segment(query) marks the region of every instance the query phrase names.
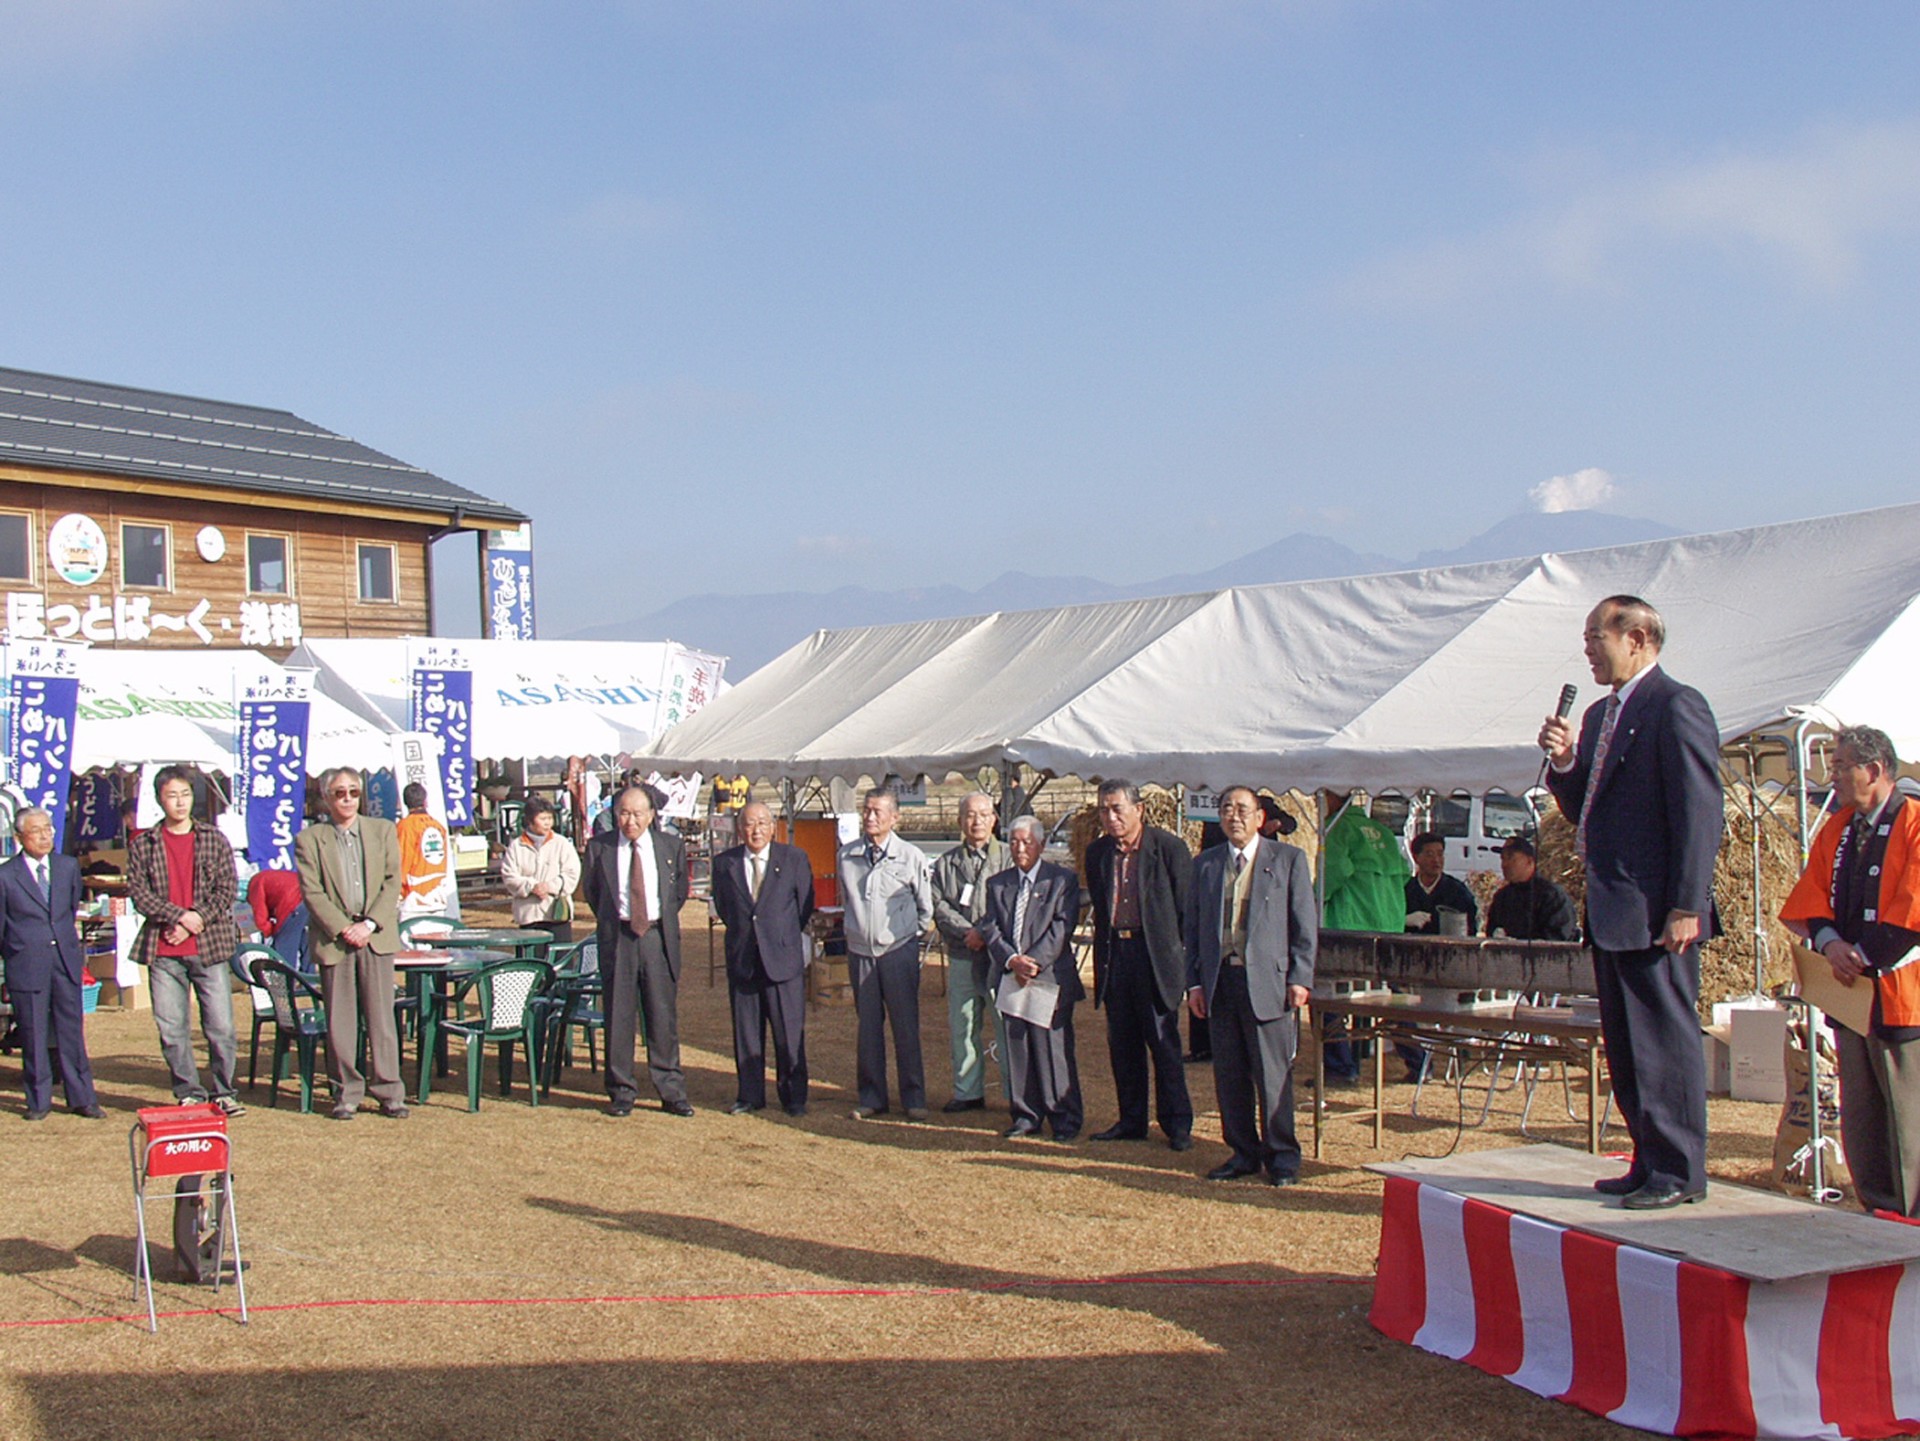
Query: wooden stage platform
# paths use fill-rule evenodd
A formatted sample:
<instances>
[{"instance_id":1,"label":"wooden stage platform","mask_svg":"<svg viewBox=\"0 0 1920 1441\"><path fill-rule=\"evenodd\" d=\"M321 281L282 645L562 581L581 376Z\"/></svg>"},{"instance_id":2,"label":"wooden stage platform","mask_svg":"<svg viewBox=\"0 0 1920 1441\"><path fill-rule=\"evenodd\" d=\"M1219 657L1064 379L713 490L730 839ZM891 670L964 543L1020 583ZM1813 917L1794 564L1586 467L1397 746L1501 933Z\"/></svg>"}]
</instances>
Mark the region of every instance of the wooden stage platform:
<instances>
[{"instance_id":1,"label":"wooden stage platform","mask_svg":"<svg viewBox=\"0 0 1920 1441\"><path fill-rule=\"evenodd\" d=\"M1557 1146L1540 1145L1370 1166L1386 1177L1379 1267L1371 1319L1382 1333L1626 1425L1681 1436L1882 1437L1920 1432L1920 1227L1829 1209L1737 1185L1712 1183L1705 1201L1663 1212L1631 1213L1591 1190L1592 1180L1619 1173L1621 1165Z\"/></svg>"}]
</instances>

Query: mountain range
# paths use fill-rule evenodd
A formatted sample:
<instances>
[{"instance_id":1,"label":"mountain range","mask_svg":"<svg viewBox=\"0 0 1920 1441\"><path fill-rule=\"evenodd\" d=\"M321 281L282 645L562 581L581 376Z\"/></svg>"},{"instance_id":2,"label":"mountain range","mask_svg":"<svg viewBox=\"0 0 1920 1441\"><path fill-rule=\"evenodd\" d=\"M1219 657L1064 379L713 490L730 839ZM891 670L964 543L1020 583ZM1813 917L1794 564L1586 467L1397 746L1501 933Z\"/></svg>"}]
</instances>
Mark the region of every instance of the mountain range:
<instances>
[{"instance_id":1,"label":"mountain range","mask_svg":"<svg viewBox=\"0 0 1920 1441\"><path fill-rule=\"evenodd\" d=\"M1009 570L975 591L949 585L884 591L849 585L829 591L694 595L647 614L580 630L566 638L582 640L671 640L728 657L728 678L736 682L818 629L838 629L1184 593L1247 585L1338 578L1596 548L1671 537L1681 532L1656 522L1592 510L1513 515L1456 548L1424 551L1410 560L1359 552L1325 536L1297 533L1206 571L1178 574L1136 584L1118 585L1083 576L1040 576Z\"/></svg>"}]
</instances>

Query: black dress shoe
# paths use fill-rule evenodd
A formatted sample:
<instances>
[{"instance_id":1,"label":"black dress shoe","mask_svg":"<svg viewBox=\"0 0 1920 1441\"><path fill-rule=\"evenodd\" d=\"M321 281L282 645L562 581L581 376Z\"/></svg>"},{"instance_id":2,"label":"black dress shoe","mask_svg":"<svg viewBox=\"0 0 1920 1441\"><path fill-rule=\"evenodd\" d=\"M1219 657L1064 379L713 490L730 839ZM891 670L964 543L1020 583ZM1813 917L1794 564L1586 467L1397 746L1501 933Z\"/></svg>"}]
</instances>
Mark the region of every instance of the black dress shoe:
<instances>
[{"instance_id":1,"label":"black dress shoe","mask_svg":"<svg viewBox=\"0 0 1920 1441\"><path fill-rule=\"evenodd\" d=\"M787 1115L791 1117L805 1117L808 1113L808 1106L804 1103L798 1103L784 1108Z\"/></svg>"},{"instance_id":2,"label":"black dress shoe","mask_svg":"<svg viewBox=\"0 0 1920 1441\"><path fill-rule=\"evenodd\" d=\"M695 1115L695 1110L689 1101L683 1100L662 1101L662 1109L668 1114L681 1117L691 1117Z\"/></svg>"},{"instance_id":3,"label":"black dress shoe","mask_svg":"<svg viewBox=\"0 0 1920 1441\"><path fill-rule=\"evenodd\" d=\"M760 1111L764 1109L764 1103L756 1105L743 1100L736 1100L727 1109L727 1114L736 1115Z\"/></svg>"},{"instance_id":4,"label":"black dress shoe","mask_svg":"<svg viewBox=\"0 0 1920 1441\"><path fill-rule=\"evenodd\" d=\"M617 1100L610 1102L607 1108L607 1114L612 1117L621 1118L631 1116L633 1109L633 1102Z\"/></svg>"},{"instance_id":5,"label":"black dress shoe","mask_svg":"<svg viewBox=\"0 0 1920 1441\"><path fill-rule=\"evenodd\" d=\"M1639 1190L1644 1184L1644 1177L1636 1175L1630 1171L1622 1176L1600 1179L1593 1182L1591 1187L1598 1193L1609 1196L1624 1196Z\"/></svg>"},{"instance_id":6,"label":"black dress shoe","mask_svg":"<svg viewBox=\"0 0 1920 1441\"><path fill-rule=\"evenodd\" d=\"M1704 1187L1688 1190L1678 1185L1666 1184L1658 1185L1648 1184L1626 1195L1622 1200L1622 1209L1639 1210L1652 1210L1665 1209L1704 1200L1706 1192Z\"/></svg>"},{"instance_id":7,"label":"black dress shoe","mask_svg":"<svg viewBox=\"0 0 1920 1441\"><path fill-rule=\"evenodd\" d=\"M1021 1121L1008 1126L1002 1133L1003 1138L1009 1139L1034 1136L1040 1133L1040 1128L1027 1122Z\"/></svg>"},{"instance_id":8,"label":"black dress shoe","mask_svg":"<svg viewBox=\"0 0 1920 1441\"><path fill-rule=\"evenodd\" d=\"M1065 1131L1055 1131L1052 1137L1053 1141L1060 1144L1067 1144L1077 1140L1080 1133L1078 1129Z\"/></svg>"},{"instance_id":9,"label":"black dress shoe","mask_svg":"<svg viewBox=\"0 0 1920 1441\"><path fill-rule=\"evenodd\" d=\"M31 1122L37 1122L43 1120L48 1116L50 1108L28 1109L24 1114L24 1119Z\"/></svg>"},{"instance_id":10,"label":"black dress shoe","mask_svg":"<svg viewBox=\"0 0 1920 1441\"><path fill-rule=\"evenodd\" d=\"M1297 1173L1282 1171L1268 1172L1267 1181L1268 1186L1277 1188L1293 1186L1299 1184L1299 1177Z\"/></svg>"},{"instance_id":11,"label":"black dress shoe","mask_svg":"<svg viewBox=\"0 0 1920 1441\"><path fill-rule=\"evenodd\" d=\"M1171 1150L1175 1152L1185 1152L1191 1150L1194 1143L1190 1133L1181 1133L1169 1137L1168 1143Z\"/></svg>"},{"instance_id":12,"label":"black dress shoe","mask_svg":"<svg viewBox=\"0 0 1920 1441\"><path fill-rule=\"evenodd\" d=\"M1116 1124L1092 1135L1091 1140L1098 1142L1129 1140L1146 1140L1146 1131L1129 1129L1123 1123Z\"/></svg>"},{"instance_id":13,"label":"black dress shoe","mask_svg":"<svg viewBox=\"0 0 1920 1441\"><path fill-rule=\"evenodd\" d=\"M985 1098L962 1099L956 1098L946 1103L942 1108L943 1113L951 1114L985 1109Z\"/></svg>"},{"instance_id":14,"label":"black dress shoe","mask_svg":"<svg viewBox=\"0 0 1920 1441\"><path fill-rule=\"evenodd\" d=\"M78 1116L91 1119L105 1119L107 1113L96 1103L83 1106L70 1108L71 1112Z\"/></svg>"},{"instance_id":15,"label":"black dress shoe","mask_svg":"<svg viewBox=\"0 0 1920 1441\"><path fill-rule=\"evenodd\" d=\"M354 1119L357 1113L357 1108L343 1108L337 1107L329 1111L329 1119L336 1121L350 1121Z\"/></svg>"},{"instance_id":16,"label":"black dress shoe","mask_svg":"<svg viewBox=\"0 0 1920 1441\"><path fill-rule=\"evenodd\" d=\"M1208 1172L1206 1178L1210 1181L1226 1181L1256 1174L1262 1169L1257 1165L1247 1163L1235 1157Z\"/></svg>"}]
</instances>

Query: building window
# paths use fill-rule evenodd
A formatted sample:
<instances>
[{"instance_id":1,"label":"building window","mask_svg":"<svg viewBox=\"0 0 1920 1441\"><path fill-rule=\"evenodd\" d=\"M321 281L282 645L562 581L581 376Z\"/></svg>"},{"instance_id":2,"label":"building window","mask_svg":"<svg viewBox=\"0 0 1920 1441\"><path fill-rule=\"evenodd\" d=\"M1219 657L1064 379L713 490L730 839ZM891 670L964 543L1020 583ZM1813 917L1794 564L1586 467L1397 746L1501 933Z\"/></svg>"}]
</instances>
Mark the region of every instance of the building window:
<instances>
[{"instance_id":1,"label":"building window","mask_svg":"<svg viewBox=\"0 0 1920 1441\"><path fill-rule=\"evenodd\" d=\"M124 523L120 526L122 558L122 584L131 588L168 589L170 574L170 532L168 526L131 523Z\"/></svg>"},{"instance_id":2,"label":"building window","mask_svg":"<svg viewBox=\"0 0 1920 1441\"><path fill-rule=\"evenodd\" d=\"M33 578L31 525L29 516L22 513L0 513L0 580L5 580L31 583Z\"/></svg>"},{"instance_id":3,"label":"building window","mask_svg":"<svg viewBox=\"0 0 1920 1441\"><path fill-rule=\"evenodd\" d=\"M360 543L358 550L359 599L364 602L393 602L396 598L395 571L395 548L390 545Z\"/></svg>"},{"instance_id":4,"label":"building window","mask_svg":"<svg viewBox=\"0 0 1920 1441\"><path fill-rule=\"evenodd\" d=\"M287 595L291 592L289 564L289 541L286 536L249 534L246 539L248 590L250 594Z\"/></svg>"}]
</instances>

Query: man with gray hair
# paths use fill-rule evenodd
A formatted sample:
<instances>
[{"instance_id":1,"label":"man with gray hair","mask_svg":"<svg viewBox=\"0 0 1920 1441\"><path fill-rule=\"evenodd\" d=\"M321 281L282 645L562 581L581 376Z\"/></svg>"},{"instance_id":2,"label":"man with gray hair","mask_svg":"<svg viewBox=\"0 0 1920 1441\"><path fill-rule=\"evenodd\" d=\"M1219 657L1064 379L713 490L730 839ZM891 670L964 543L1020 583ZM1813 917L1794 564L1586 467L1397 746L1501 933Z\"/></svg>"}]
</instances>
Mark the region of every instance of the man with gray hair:
<instances>
[{"instance_id":1,"label":"man with gray hair","mask_svg":"<svg viewBox=\"0 0 1920 1441\"><path fill-rule=\"evenodd\" d=\"M985 1108L985 1041L990 1019L998 1040L1002 1086L1007 1089L1006 1028L994 1003L990 980L994 968L980 924L987 911L987 880L1012 864L1008 846L994 836L995 810L992 798L975 791L960 802L961 844L943 853L933 864L931 879L935 926L944 940L948 958L948 1004L953 1073L953 1097L942 1109L951 1113Z\"/></svg>"},{"instance_id":2,"label":"man with gray hair","mask_svg":"<svg viewBox=\"0 0 1920 1441\"><path fill-rule=\"evenodd\" d=\"M1865 1034L1836 1023L1843 1145L1856 1195L1865 1208L1920 1220L1920 808L1897 788L1898 757L1886 732L1858 724L1838 730L1829 766L1836 812L1815 838L1807 866L1780 913L1783 923L1822 955L1841 985L1866 987L1870 1003Z\"/></svg>"},{"instance_id":3,"label":"man with gray hair","mask_svg":"<svg viewBox=\"0 0 1920 1441\"><path fill-rule=\"evenodd\" d=\"M928 1119L919 1020L919 972L924 934L933 919L929 864L923 852L894 834L899 805L892 791L880 787L867 792L862 807L862 838L840 849L838 875L858 1025L857 1058L858 1104L852 1116L865 1121L889 1110L886 1070L886 1033L891 1024L901 1099L909 1120Z\"/></svg>"},{"instance_id":4,"label":"man with gray hair","mask_svg":"<svg viewBox=\"0 0 1920 1441\"><path fill-rule=\"evenodd\" d=\"M310 914L309 952L319 967L327 1020L328 1064L334 1087L332 1120L353 1120L366 1093L371 1091L384 1117L407 1118L394 1009L395 981L394 956L399 947L400 854L393 822L361 814L363 783L359 771L343 767L325 771L320 782L326 817L304 828L295 840L295 861ZM370 1077L362 1075L357 1064L359 1022L364 1018Z\"/></svg>"},{"instance_id":5,"label":"man with gray hair","mask_svg":"<svg viewBox=\"0 0 1920 1441\"><path fill-rule=\"evenodd\" d=\"M77 860L56 852L51 813L38 807L20 809L13 821L20 852L0 866L0 952L21 1041L26 1121L42 1121L53 1104L50 1047L57 1049L65 1100L72 1113L94 1119L105 1118L97 1098L85 1043L82 990L85 958L74 918L85 897Z\"/></svg>"},{"instance_id":6,"label":"man with gray hair","mask_svg":"<svg viewBox=\"0 0 1920 1441\"><path fill-rule=\"evenodd\" d=\"M1012 1123L1004 1134L1009 1138L1037 1135L1048 1124L1056 1141L1071 1142L1081 1131L1084 1111L1077 1075L1072 1017L1073 1007L1084 995L1072 942L1079 911L1079 878L1068 868L1042 860L1046 831L1030 814L1012 822L1010 844L1013 866L987 881L988 900L982 928L992 967L990 977L998 1010L1005 1018L1006 1046L1004 1062L1009 1079Z\"/></svg>"}]
</instances>

